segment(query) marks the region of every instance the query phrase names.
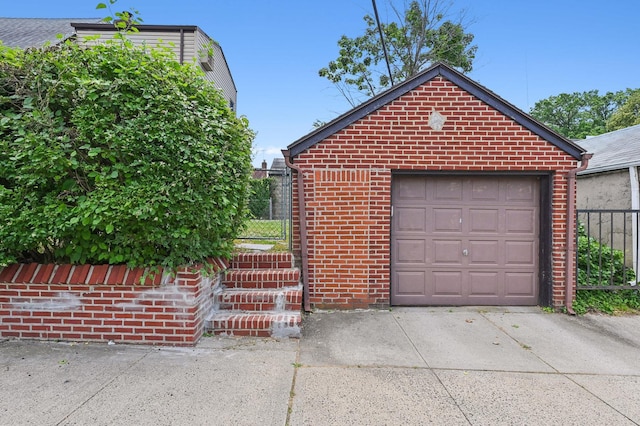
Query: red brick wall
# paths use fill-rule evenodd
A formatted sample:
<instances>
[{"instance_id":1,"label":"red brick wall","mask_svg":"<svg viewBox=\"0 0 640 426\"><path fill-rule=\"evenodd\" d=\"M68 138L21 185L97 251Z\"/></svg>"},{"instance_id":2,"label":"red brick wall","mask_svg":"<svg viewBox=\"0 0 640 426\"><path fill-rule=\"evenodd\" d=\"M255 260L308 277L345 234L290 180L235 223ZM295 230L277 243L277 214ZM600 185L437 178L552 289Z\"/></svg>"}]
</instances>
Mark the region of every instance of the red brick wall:
<instances>
[{"instance_id":1,"label":"red brick wall","mask_svg":"<svg viewBox=\"0 0 640 426\"><path fill-rule=\"evenodd\" d=\"M462 171L475 173L505 171L524 173L543 171L552 173L552 226L553 304L559 306L563 304L566 212L566 173L578 165L574 158L442 77L437 77L334 134L295 157L294 161L304 172L309 251L310 302L317 307L355 308L388 305L390 300L390 224L392 171L406 170L427 171ZM427 123L433 109L447 119L441 131L433 130ZM299 237L297 190L294 178L294 238ZM294 252L300 252L299 240L294 239Z\"/></svg>"},{"instance_id":2,"label":"red brick wall","mask_svg":"<svg viewBox=\"0 0 640 426\"><path fill-rule=\"evenodd\" d=\"M30 339L88 341L109 341L130 343L176 345L194 345L203 334L205 317L213 303L212 293L213 279L202 273L200 267L180 268L176 274L160 273L150 276L141 284L145 270L141 268L130 269L125 266L58 265L14 264L0 271L0 336ZM224 266L217 260L215 268Z\"/></svg>"}]
</instances>

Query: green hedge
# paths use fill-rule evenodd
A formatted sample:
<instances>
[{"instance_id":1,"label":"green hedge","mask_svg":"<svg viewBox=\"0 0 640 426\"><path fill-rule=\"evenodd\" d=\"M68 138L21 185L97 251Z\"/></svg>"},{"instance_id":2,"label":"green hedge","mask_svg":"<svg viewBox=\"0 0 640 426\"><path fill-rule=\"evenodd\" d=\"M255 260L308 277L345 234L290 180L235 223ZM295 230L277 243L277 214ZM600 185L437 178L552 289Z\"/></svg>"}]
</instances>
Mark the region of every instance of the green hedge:
<instances>
[{"instance_id":1,"label":"green hedge","mask_svg":"<svg viewBox=\"0 0 640 426\"><path fill-rule=\"evenodd\" d=\"M253 134L244 118L236 117L219 91L192 65L179 65L169 51L149 51L125 41L116 41L91 47L66 42L58 46L22 51L0 46L0 220L0 266L16 262L54 262L127 264L131 266L161 265L171 267L201 260L209 256L228 256L246 216Z\"/></svg>"}]
</instances>

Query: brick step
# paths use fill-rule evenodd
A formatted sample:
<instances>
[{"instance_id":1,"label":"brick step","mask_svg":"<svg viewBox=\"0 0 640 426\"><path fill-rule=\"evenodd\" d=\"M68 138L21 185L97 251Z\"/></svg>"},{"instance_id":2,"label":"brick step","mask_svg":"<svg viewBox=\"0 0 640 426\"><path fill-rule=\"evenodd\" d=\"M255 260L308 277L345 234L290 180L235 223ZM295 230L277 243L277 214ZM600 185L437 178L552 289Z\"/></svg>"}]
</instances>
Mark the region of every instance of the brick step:
<instances>
[{"instance_id":1,"label":"brick step","mask_svg":"<svg viewBox=\"0 0 640 426\"><path fill-rule=\"evenodd\" d=\"M294 258L292 253L288 252L281 252L267 253L263 252L253 253L246 253L236 253L230 263L230 269L289 269L294 267Z\"/></svg>"},{"instance_id":2,"label":"brick step","mask_svg":"<svg viewBox=\"0 0 640 426\"><path fill-rule=\"evenodd\" d=\"M252 290L238 289L224 289L220 294L216 296L217 302L217 309L229 311L291 311L300 310L302 302L302 290L300 285L295 287L269 290L256 289Z\"/></svg>"},{"instance_id":3,"label":"brick step","mask_svg":"<svg viewBox=\"0 0 640 426\"><path fill-rule=\"evenodd\" d=\"M299 338L301 333L302 317L300 311L287 311L283 312L251 312L247 313L227 312L217 312L205 321L205 329L210 332L216 335L239 336L270 337L288 337Z\"/></svg>"},{"instance_id":4,"label":"brick step","mask_svg":"<svg viewBox=\"0 0 640 426\"><path fill-rule=\"evenodd\" d=\"M247 269L230 269L226 271L222 285L227 288L246 289L275 289L287 287L294 287L299 285L300 279L300 270L296 268L294 269L255 269L251 270Z\"/></svg>"}]
</instances>

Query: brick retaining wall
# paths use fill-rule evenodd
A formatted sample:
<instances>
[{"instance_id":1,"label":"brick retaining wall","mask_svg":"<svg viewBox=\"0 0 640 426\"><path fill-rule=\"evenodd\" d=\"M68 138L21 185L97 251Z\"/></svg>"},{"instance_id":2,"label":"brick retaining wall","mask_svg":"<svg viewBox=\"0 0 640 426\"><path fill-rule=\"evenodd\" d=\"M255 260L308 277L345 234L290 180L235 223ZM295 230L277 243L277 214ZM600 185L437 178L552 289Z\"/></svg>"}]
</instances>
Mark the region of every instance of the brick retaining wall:
<instances>
[{"instance_id":1,"label":"brick retaining wall","mask_svg":"<svg viewBox=\"0 0 640 426\"><path fill-rule=\"evenodd\" d=\"M148 270L117 265L57 265L19 264L11 265L0 271L0 337L52 340L93 341L110 341L124 343L155 344L187 346L196 344L204 332L204 319L214 303L212 288L220 279L219 272L227 267L222 260L209 260L217 274L206 274L201 266L182 267L174 275L164 271L148 276Z\"/></svg>"}]
</instances>

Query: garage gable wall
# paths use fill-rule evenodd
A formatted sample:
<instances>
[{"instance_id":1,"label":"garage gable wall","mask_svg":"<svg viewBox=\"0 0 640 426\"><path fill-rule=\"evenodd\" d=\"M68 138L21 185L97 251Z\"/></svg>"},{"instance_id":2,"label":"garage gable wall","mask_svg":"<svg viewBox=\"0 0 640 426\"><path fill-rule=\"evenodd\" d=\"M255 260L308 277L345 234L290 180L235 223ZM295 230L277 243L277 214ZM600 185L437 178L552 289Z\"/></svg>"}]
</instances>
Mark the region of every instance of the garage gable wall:
<instances>
[{"instance_id":1,"label":"garage gable wall","mask_svg":"<svg viewBox=\"0 0 640 426\"><path fill-rule=\"evenodd\" d=\"M389 305L390 301L390 263L391 183L393 173L426 172L482 174L501 172L528 174L549 174L551 186L552 250L551 257L554 305L561 305L564 297L564 262L566 215L566 173L577 166L575 156L548 141L477 97L441 76L437 76L299 152L293 160L304 173L307 222L310 294L310 303L318 307L360 308ZM299 230L299 208L294 194L294 251L300 251ZM434 129L428 120L435 112L445 119L442 130Z\"/></svg>"}]
</instances>

